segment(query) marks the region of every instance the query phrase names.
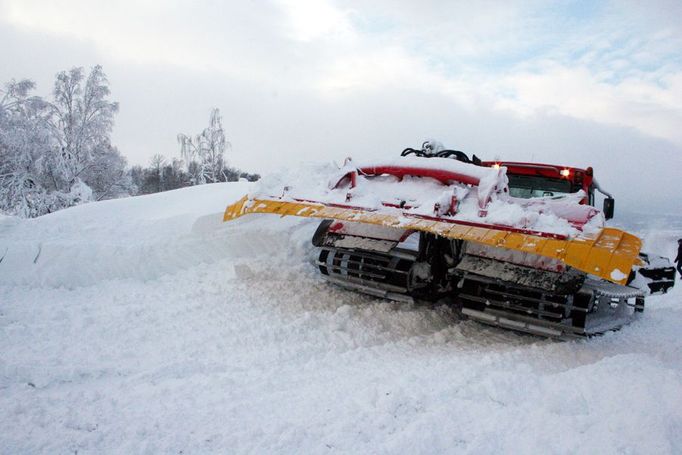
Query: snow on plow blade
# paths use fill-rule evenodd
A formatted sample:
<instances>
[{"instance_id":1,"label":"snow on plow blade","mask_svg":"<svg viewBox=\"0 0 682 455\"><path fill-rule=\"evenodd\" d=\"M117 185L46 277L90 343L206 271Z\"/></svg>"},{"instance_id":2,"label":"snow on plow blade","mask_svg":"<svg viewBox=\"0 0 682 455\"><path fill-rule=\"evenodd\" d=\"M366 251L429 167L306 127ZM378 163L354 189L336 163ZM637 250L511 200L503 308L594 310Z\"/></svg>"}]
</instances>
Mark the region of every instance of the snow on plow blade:
<instances>
[{"instance_id":1,"label":"snow on plow blade","mask_svg":"<svg viewBox=\"0 0 682 455\"><path fill-rule=\"evenodd\" d=\"M626 285L633 266L640 265L639 254L641 243L640 238L619 229L604 227L595 234L570 237L566 235L502 226L420 215L397 209L382 211L355 206L302 200L289 200L273 198L250 198L246 196L226 208L223 220L229 221L251 213L264 213L346 221L432 233L446 238L463 240L497 248L501 248L534 254L558 260L567 265L584 272L617 284Z\"/></svg>"}]
</instances>

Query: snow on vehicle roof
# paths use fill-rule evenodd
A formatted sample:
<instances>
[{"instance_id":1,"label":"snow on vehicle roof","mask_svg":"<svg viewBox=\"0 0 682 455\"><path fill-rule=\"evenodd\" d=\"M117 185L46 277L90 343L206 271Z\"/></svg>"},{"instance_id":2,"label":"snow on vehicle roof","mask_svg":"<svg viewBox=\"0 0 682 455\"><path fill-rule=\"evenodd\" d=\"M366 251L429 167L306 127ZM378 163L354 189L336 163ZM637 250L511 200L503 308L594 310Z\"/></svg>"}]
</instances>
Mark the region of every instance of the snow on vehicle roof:
<instances>
[{"instance_id":1,"label":"snow on vehicle roof","mask_svg":"<svg viewBox=\"0 0 682 455\"><path fill-rule=\"evenodd\" d=\"M591 207L579 205L573 194L565 198L549 200L540 198L533 200L522 200L510 197L506 190L507 186L506 169L502 167L498 169L478 166L445 158L400 157L394 159L371 161L354 161L348 158L342 167L309 163L292 170L284 170L264 178L257 186L253 197L271 197L349 205L374 210L391 211L390 206L400 207L401 211L418 215L434 216L436 207L448 207L454 197L457 202L456 214L435 213L436 215L455 220L493 224L568 236L591 235L603 227L604 221L599 211ZM407 175L399 177L388 175L367 176L357 173L354 188L349 181L341 185L344 177L360 169L383 168L389 167L407 167L426 170L444 170L478 179L478 185L469 185L455 181L444 183L434 178Z\"/></svg>"}]
</instances>

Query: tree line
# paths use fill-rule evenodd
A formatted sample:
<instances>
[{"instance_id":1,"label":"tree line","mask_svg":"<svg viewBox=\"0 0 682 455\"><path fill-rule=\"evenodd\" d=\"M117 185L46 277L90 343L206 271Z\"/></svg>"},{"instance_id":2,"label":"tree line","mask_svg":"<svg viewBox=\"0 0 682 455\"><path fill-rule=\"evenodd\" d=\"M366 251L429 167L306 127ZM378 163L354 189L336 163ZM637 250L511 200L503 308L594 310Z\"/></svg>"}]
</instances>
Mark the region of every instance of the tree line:
<instances>
[{"instance_id":1,"label":"tree line","mask_svg":"<svg viewBox=\"0 0 682 455\"><path fill-rule=\"evenodd\" d=\"M188 167L183 160L175 158L167 159L164 155L157 154L152 157L149 166L145 167L138 165L132 166L129 171L132 184L136 190L135 194L148 194L176 189L197 184L205 183L238 181L242 179L249 181L255 181L260 178L260 174L245 172L233 167L223 166L217 175L215 180L201 180L196 178L197 174L202 173L199 161L190 161Z\"/></svg>"},{"instance_id":2,"label":"tree line","mask_svg":"<svg viewBox=\"0 0 682 455\"><path fill-rule=\"evenodd\" d=\"M112 143L110 137L119 104L110 100L109 83L100 65L92 68L87 76L83 68L75 68L57 74L50 100L32 94L36 84L29 80L9 81L0 91L0 212L23 217L35 217L86 202L152 193L207 183L233 181L243 178L251 181L259 179L258 175L244 172L227 165L224 155L230 143L226 140L219 109L212 110L208 127L194 136L179 134L180 158L167 158L159 154L155 155L147 166L127 166L126 160Z\"/></svg>"},{"instance_id":3,"label":"tree line","mask_svg":"<svg viewBox=\"0 0 682 455\"><path fill-rule=\"evenodd\" d=\"M225 137L225 133L222 124L222 118L218 109L213 109L210 115L209 126L200 133L192 136L181 133L177 137L180 147L180 158L167 158L159 153L153 156L148 167L134 166L130 169L131 180L140 195L175 189L191 185L210 183L236 181L243 179L254 181L261 177L257 174L251 174L229 166L225 162L224 155L229 144Z\"/></svg>"}]
</instances>

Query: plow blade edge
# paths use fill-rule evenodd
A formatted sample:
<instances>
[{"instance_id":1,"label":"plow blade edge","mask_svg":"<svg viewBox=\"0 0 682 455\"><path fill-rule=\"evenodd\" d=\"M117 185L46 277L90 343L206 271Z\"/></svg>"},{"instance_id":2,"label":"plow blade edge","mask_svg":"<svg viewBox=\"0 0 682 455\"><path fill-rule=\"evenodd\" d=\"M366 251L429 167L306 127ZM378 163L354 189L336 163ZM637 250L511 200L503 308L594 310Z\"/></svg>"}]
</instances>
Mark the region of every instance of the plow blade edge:
<instances>
[{"instance_id":1,"label":"plow blade edge","mask_svg":"<svg viewBox=\"0 0 682 455\"><path fill-rule=\"evenodd\" d=\"M556 259L571 267L614 283L626 285L633 266L640 264L639 255L641 240L636 236L615 228L603 228L596 236L569 238L565 236L495 225L485 225L464 221L416 215L398 211L390 212L380 212L375 210L305 201L296 201L260 198L250 199L246 196L225 209L223 221L229 221L248 214L261 213L347 221L433 233L446 238L464 240L498 248L504 248Z\"/></svg>"}]
</instances>

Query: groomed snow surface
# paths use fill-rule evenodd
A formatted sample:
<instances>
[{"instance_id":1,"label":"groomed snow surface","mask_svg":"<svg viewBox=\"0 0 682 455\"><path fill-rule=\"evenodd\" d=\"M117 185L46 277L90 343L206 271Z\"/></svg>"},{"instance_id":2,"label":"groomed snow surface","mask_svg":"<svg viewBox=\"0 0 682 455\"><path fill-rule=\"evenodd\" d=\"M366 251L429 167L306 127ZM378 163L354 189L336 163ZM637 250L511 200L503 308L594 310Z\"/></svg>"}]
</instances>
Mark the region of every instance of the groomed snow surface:
<instances>
[{"instance_id":1,"label":"groomed snow surface","mask_svg":"<svg viewBox=\"0 0 682 455\"><path fill-rule=\"evenodd\" d=\"M682 299L679 284L670 295L650 299L642 318L618 332L588 340L561 343L499 330L458 319L449 309L396 304L337 289L323 282L311 262L313 253L310 241L316 221L267 215L246 217L232 223L221 223L223 207L250 190L246 183L207 185L160 194L84 205L32 220L0 219L0 363L0 453L9 453L515 453L682 453ZM682 231L668 229L643 233L652 251L671 254Z\"/></svg>"}]
</instances>

